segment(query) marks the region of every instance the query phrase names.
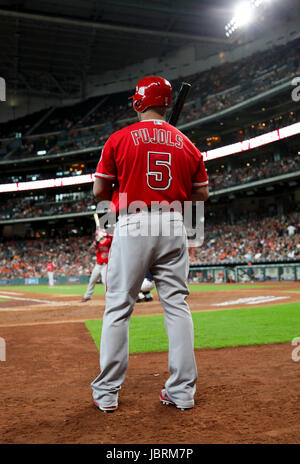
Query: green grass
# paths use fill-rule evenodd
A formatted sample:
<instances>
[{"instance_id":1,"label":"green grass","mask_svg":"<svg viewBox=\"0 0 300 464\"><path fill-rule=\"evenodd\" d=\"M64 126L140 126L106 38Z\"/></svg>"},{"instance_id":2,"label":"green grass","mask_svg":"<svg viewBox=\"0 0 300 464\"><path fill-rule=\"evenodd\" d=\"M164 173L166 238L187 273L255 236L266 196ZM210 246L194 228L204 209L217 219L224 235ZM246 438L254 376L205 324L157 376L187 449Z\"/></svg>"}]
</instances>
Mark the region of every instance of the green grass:
<instances>
[{"instance_id":1,"label":"green grass","mask_svg":"<svg viewBox=\"0 0 300 464\"><path fill-rule=\"evenodd\" d=\"M192 313L195 331L195 348L219 348L223 347L290 342L295 337L300 336L300 303L293 303L270 306L263 306L251 308L205 312L196 312ZM132 316L130 324L130 353L162 351L168 351L168 341L162 315L153 315L149 316ZM99 350L102 320L88 320L86 326Z\"/></svg>"},{"instance_id":2,"label":"green grass","mask_svg":"<svg viewBox=\"0 0 300 464\"><path fill-rule=\"evenodd\" d=\"M6 299L0 298L0 302L5 302L9 300Z\"/></svg>"},{"instance_id":3,"label":"green grass","mask_svg":"<svg viewBox=\"0 0 300 464\"><path fill-rule=\"evenodd\" d=\"M10 286L0 287L0 292L6 290L8 291L14 289L22 291L26 291L39 293L58 294L66 294L83 295L87 288L87 284L63 284L59 285L55 285L54 287L50 287L47 285L30 285ZM263 285L239 284L235 285L225 284L190 284L189 288L191 292L207 292L224 291L228 291L253 288L263 288ZM102 295L105 293L105 289L104 285L97 284L95 288L95 295ZM153 291L155 294L156 290Z\"/></svg>"}]
</instances>

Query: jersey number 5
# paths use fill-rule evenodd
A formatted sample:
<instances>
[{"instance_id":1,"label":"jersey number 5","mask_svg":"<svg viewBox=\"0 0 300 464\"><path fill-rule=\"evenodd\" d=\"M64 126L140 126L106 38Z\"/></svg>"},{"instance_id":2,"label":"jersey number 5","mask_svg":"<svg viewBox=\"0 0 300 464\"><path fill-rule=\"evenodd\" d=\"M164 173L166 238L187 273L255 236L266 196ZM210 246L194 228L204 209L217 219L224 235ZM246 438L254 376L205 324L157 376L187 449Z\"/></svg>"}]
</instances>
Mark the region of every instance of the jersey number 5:
<instances>
[{"instance_id":1,"label":"jersey number 5","mask_svg":"<svg viewBox=\"0 0 300 464\"><path fill-rule=\"evenodd\" d=\"M158 190L165 190L169 188L171 184L172 177L171 176L171 153L152 152L148 152L147 167L147 181L148 185L151 189Z\"/></svg>"}]
</instances>

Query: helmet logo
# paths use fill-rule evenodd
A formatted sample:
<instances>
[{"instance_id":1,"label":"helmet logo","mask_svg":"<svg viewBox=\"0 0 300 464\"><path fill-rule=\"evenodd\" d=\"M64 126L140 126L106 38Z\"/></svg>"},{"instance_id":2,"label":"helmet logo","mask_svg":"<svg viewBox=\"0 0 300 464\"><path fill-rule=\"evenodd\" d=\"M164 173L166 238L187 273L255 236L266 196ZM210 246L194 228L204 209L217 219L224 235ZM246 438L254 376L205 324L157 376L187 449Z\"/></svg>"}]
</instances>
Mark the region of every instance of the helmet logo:
<instances>
[{"instance_id":1,"label":"helmet logo","mask_svg":"<svg viewBox=\"0 0 300 464\"><path fill-rule=\"evenodd\" d=\"M145 87L140 87L137 93L140 95L144 96L145 94Z\"/></svg>"}]
</instances>

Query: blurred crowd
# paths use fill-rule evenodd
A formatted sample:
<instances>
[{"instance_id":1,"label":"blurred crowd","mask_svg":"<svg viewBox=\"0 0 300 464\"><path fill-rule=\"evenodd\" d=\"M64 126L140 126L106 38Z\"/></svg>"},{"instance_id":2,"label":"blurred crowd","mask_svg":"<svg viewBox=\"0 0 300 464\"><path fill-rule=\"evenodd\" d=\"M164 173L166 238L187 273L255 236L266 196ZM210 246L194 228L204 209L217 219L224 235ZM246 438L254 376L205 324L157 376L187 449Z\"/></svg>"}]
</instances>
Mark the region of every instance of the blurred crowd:
<instances>
[{"instance_id":1,"label":"blurred crowd","mask_svg":"<svg viewBox=\"0 0 300 464\"><path fill-rule=\"evenodd\" d=\"M63 199L59 201L56 201L49 196L45 196L44 200L37 200L24 198L22 199L11 199L0 205L0 219L12 219L25 218L49 216L86 212L96 209L95 200L91 194L87 194L79 200L77 199L69 200Z\"/></svg>"},{"instance_id":2,"label":"blurred crowd","mask_svg":"<svg viewBox=\"0 0 300 464\"><path fill-rule=\"evenodd\" d=\"M107 139L112 133L128 124L127 121L123 123L108 123L95 126L91 128L74 129L44 136L40 136L34 139L24 138L18 150L14 153L14 157L35 156L38 151L46 151L48 155L62 153L90 148L98 149L103 146ZM226 137L219 138L219 142L215 142L212 146L205 140L201 141L202 146L198 148L204 151L224 145L252 138L277 129L297 122L297 116L289 112L276 119L269 119L262 123L252 124L248 127L231 133ZM135 116L131 122L135 122ZM192 138L191 134L186 134Z\"/></svg>"},{"instance_id":3,"label":"blurred crowd","mask_svg":"<svg viewBox=\"0 0 300 464\"><path fill-rule=\"evenodd\" d=\"M253 181L273 177L277 175L282 175L291 172L300 171L300 156L291 154L283 157L277 161L263 160L255 164L252 163L247 166L233 168L229 171L224 170L220 172L209 173L210 190L212 191L237 185L242 183L244 184Z\"/></svg>"},{"instance_id":4,"label":"blurred crowd","mask_svg":"<svg viewBox=\"0 0 300 464\"><path fill-rule=\"evenodd\" d=\"M76 193L73 199L72 194L64 196L58 198L54 195L43 193L32 199L27 197L23 198L19 196L2 202L0 206L0 219L12 219L36 217L49 216L91 211L95 209L96 205L94 198L91 192L81 193L80 199ZM208 172L210 191L217 190L254 181L292 172L300 171L300 155L296 154L290 154L282 157L277 161L262 159L261 162L258 158L254 164L251 160L251 164L240 167L233 167L228 171L229 163L225 169L217 169L213 170L208 162Z\"/></svg>"},{"instance_id":5,"label":"blurred crowd","mask_svg":"<svg viewBox=\"0 0 300 464\"><path fill-rule=\"evenodd\" d=\"M195 98L192 106L186 106L183 112L183 123L193 121L211 114L219 112L259 94L264 92L295 76L300 69L299 51L295 42L295 47L290 44L274 48L270 50L258 53L234 63L227 63L199 74L194 78L187 78L186 80L193 83L193 94Z\"/></svg>"},{"instance_id":6,"label":"blurred crowd","mask_svg":"<svg viewBox=\"0 0 300 464\"><path fill-rule=\"evenodd\" d=\"M265 217L263 222L257 218L250 221L244 220L231 224L225 222L212 224L208 222L205 227L205 238L202 247L189 249L190 264L195 265L237 263L283 262L282 261L292 262L300 258L300 212L294 212L287 215ZM55 265L55 276L72 276L89 275L95 263L95 251L93 245L93 240L91 236L71 237L65 236L56 238L25 239L11 240L0 243L0 279L5 279L31 277L43 277L47 276L46 267L49 260Z\"/></svg>"},{"instance_id":7,"label":"blurred crowd","mask_svg":"<svg viewBox=\"0 0 300 464\"><path fill-rule=\"evenodd\" d=\"M189 248L190 259L190 263L196 265L208 264L249 263L292 261L300 260L300 212L294 212L287 215L280 215L272 217L264 217L262 222L258 217L249 221L244 219L232 224L224 222L213 224L205 223L205 237L203 246L199 248Z\"/></svg>"},{"instance_id":8,"label":"blurred crowd","mask_svg":"<svg viewBox=\"0 0 300 464\"><path fill-rule=\"evenodd\" d=\"M47 277L46 267L49 260L55 265L55 276L89 275L95 263L95 255L94 250L90 248L92 242L90 237L80 237L80 239L73 237L66 237L62 238L50 239L28 240L24 241L20 240L10 241L6 243L0 243L0 279L6 279L32 277Z\"/></svg>"},{"instance_id":9,"label":"blurred crowd","mask_svg":"<svg viewBox=\"0 0 300 464\"><path fill-rule=\"evenodd\" d=\"M18 139L0 141L0 156L10 152L12 158L36 155L38 151L46 150L48 154L61 153L74 150L102 145L111 133L136 120L134 112L128 105L128 95L132 93L124 93L105 97L95 97L70 107L56 108L30 136L25 137L26 132L36 121L33 114L22 119L22 125L17 121L0 125L0 133L2 137L7 137L18 131L22 132L22 137ZM288 80L300 72L298 40L283 46L275 47L271 50L255 53L250 57L244 58L234 63L225 63L209 70L184 78L193 85L188 101L185 106L180 120L181 124L189 122L223 110L246 100ZM272 121L268 129L276 128L276 124ZM180 80L172 83L175 90Z\"/></svg>"},{"instance_id":10,"label":"blurred crowd","mask_svg":"<svg viewBox=\"0 0 300 464\"><path fill-rule=\"evenodd\" d=\"M222 134L218 135L218 129L214 129L215 136L201 138L197 144L198 149L203 152L224 146L243 141L260 136L264 134L296 123L299 119L299 112L288 112L272 118L267 118L263 121L252 123L240 129L233 129ZM187 132L187 136L193 141L195 131L192 129Z\"/></svg>"}]
</instances>

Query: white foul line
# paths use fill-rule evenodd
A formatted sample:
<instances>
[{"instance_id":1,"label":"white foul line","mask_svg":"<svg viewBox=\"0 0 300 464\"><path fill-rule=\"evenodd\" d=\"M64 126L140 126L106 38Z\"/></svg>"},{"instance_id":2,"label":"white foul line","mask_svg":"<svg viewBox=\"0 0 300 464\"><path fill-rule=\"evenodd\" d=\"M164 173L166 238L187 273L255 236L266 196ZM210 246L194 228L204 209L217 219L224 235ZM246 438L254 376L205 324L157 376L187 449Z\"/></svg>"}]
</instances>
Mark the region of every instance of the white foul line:
<instances>
[{"instance_id":1,"label":"white foul line","mask_svg":"<svg viewBox=\"0 0 300 464\"><path fill-rule=\"evenodd\" d=\"M4 294L0 294L0 298L16 300L23 301L29 301L41 303L50 304L57 304L57 302L50 301L46 300L35 299L31 298L18 297Z\"/></svg>"},{"instance_id":2,"label":"white foul line","mask_svg":"<svg viewBox=\"0 0 300 464\"><path fill-rule=\"evenodd\" d=\"M240 298L240 299L229 301L221 302L223 303L212 304L212 306L225 306L242 304L253 305L262 303L266 303L278 300L287 299L291 298L288 296L275 297L273 296L260 296L258 297Z\"/></svg>"},{"instance_id":3,"label":"white foul line","mask_svg":"<svg viewBox=\"0 0 300 464\"><path fill-rule=\"evenodd\" d=\"M24 295L24 293L20 292L13 292L5 290L2 290L9 295Z\"/></svg>"}]
</instances>

